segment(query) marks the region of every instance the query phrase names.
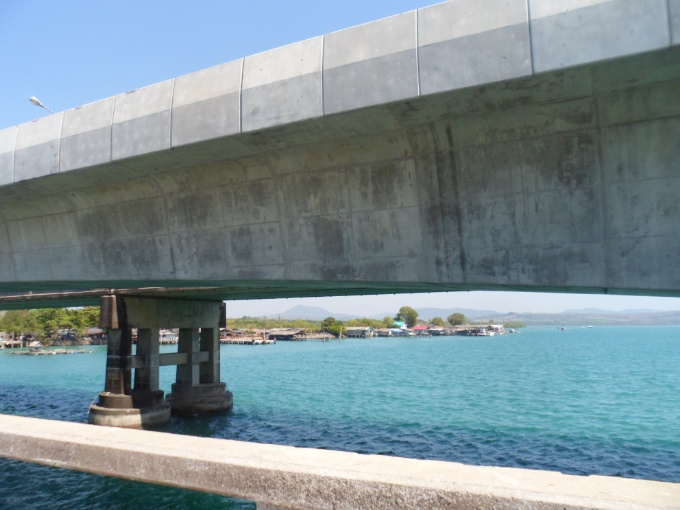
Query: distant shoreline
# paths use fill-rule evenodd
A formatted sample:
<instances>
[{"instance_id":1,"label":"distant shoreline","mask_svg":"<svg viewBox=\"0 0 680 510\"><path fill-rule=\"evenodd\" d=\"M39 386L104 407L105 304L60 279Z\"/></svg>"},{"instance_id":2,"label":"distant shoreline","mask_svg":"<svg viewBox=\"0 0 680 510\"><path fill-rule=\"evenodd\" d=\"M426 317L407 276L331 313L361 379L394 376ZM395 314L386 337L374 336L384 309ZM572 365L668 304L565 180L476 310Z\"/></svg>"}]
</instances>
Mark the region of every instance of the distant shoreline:
<instances>
[{"instance_id":1,"label":"distant shoreline","mask_svg":"<svg viewBox=\"0 0 680 510\"><path fill-rule=\"evenodd\" d=\"M522 323L526 326L566 326L577 327L590 325L597 326L671 326L680 325L680 310L678 311L665 311L630 313L597 311L580 313L503 313L474 316L466 314L469 324L497 324ZM298 316L288 312L277 315L282 321L304 320L309 321L320 321L327 317L335 317L344 322L362 317L343 318L351 316L344 314L335 314L323 309L323 317L313 316ZM428 322L435 316L446 316L441 311L432 316L421 314L418 318ZM242 319L237 317L228 317L228 321L236 321ZM261 319L272 318L268 316Z\"/></svg>"}]
</instances>

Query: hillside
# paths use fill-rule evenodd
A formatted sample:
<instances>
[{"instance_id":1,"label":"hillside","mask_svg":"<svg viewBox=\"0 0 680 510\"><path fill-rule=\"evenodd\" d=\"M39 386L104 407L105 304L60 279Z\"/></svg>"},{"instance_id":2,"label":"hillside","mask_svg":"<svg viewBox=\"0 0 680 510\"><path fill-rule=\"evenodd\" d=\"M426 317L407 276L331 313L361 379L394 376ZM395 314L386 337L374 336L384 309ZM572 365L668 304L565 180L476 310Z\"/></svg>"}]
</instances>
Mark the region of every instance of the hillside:
<instances>
[{"instance_id":1,"label":"hillside","mask_svg":"<svg viewBox=\"0 0 680 510\"><path fill-rule=\"evenodd\" d=\"M464 314L468 320L476 322L508 323L513 322L521 322L528 326L533 325L579 326L586 325L680 325L680 311L629 310L621 311L612 311L597 309L573 309L558 313L500 313L495 311L454 308L424 308L418 310L420 319L428 321L435 317L440 317L446 320L449 315L456 312ZM321 321L329 316L344 321L362 316L338 313L317 307L299 305L279 314L269 314L266 318L301 319L312 321ZM380 320L387 316L393 317L395 312L386 312L379 314L373 314L369 317Z\"/></svg>"},{"instance_id":2,"label":"hillside","mask_svg":"<svg viewBox=\"0 0 680 510\"><path fill-rule=\"evenodd\" d=\"M680 325L680 311L638 311L630 313L600 310L584 311L570 310L565 312L552 314L525 313L515 314L492 314L478 318L479 321L496 323L521 322L527 325L561 325L565 326L600 325Z\"/></svg>"}]
</instances>

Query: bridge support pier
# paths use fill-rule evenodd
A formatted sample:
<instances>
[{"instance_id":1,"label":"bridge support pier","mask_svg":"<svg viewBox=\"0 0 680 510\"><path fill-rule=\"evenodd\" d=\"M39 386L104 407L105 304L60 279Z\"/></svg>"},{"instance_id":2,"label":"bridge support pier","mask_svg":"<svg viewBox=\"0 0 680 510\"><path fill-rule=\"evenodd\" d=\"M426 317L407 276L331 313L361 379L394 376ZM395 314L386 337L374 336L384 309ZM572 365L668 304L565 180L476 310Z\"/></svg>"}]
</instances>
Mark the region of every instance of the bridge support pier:
<instances>
[{"instance_id":1,"label":"bridge support pier","mask_svg":"<svg viewBox=\"0 0 680 510\"><path fill-rule=\"evenodd\" d=\"M105 391L99 394L99 401L90 407L89 420L91 424L131 428L152 428L168 422L172 413L180 415L211 414L229 411L233 406L233 397L220 378L220 360L219 327L226 317L222 302L209 302L117 296L104 296L102 300L100 325L109 330ZM160 353L159 331L160 327L180 329L178 353ZM159 387L159 367L177 364L177 379L167 400ZM136 354L132 356L132 341L131 330L134 326L138 329Z\"/></svg>"}]
</instances>

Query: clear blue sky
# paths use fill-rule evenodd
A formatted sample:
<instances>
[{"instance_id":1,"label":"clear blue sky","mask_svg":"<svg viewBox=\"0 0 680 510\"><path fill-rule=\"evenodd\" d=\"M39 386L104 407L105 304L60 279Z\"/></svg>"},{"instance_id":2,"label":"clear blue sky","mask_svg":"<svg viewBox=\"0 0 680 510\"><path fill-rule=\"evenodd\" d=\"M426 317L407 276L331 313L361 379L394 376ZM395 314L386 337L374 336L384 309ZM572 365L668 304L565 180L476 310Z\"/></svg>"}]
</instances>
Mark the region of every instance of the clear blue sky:
<instances>
[{"instance_id":1,"label":"clear blue sky","mask_svg":"<svg viewBox=\"0 0 680 510\"><path fill-rule=\"evenodd\" d=\"M52 110L61 111L218 64L338 30L433 4L437 0L347 0L340 2L312 0L252 0L245 2L230 0L72 0L53 1L33 0L0 0L0 129L33 120L48 113L29 103L29 96L36 96ZM323 307L334 312L361 315L397 311L400 306L483 308L502 312L515 311L557 312L571 308L595 307L616 310L633 308L680 309L680 299L544 294L471 292L461 293L345 298L299 299L268 301L235 302L229 305L229 316L276 314L298 304Z\"/></svg>"},{"instance_id":2,"label":"clear blue sky","mask_svg":"<svg viewBox=\"0 0 680 510\"><path fill-rule=\"evenodd\" d=\"M345 28L434 4L437 0L371 0L367 1L275 0L250 0L246 2L231 0L0 0L0 129L32 120L44 114L27 100L35 95L52 110L61 111L215 65Z\"/></svg>"}]
</instances>

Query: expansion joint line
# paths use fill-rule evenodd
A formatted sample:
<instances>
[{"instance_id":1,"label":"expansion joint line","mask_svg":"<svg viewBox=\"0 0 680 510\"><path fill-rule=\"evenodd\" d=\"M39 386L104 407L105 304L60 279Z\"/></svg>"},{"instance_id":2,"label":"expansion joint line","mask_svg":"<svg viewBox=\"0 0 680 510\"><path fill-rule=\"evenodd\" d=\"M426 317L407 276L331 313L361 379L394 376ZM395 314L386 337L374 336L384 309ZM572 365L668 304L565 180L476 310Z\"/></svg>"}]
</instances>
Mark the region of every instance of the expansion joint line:
<instances>
[{"instance_id":1,"label":"expansion joint line","mask_svg":"<svg viewBox=\"0 0 680 510\"><path fill-rule=\"evenodd\" d=\"M532 75L535 75L534 53L534 40L532 27L531 8L531 0L526 0L527 11L527 24L529 36L529 43L530 57L531 71Z\"/></svg>"},{"instance_id":2,"label":"expansion joint line","mask_svg":"<svg viewBox=\"0 0 680 510\"><path fill-rule=\"evenodd\" d=\"M415 10L415 46L416 68L416 77L417 93L417 97L420 97L421 93L421 74L419 54L420 47L419 46L419 10Z\"/></svg>"},{"instance_id":3,"label":"expansion joint line","mask_svg":"<svg viewBox=\"0 0 680 510\"><path fill-rule=\"evenodd\" d=\"M241 61L240 77L239 90L239 106L238 104L239 115L238 117L239 121L238 132L241 133L243 132L243 88L244 74L245 58L242 58Z\"/></svg>"},{"instance_id":4,"label":"expansion joint line","mask_svg":"<svg viewBox=\"0 0 680 510\"><path fill-rule=\"evenodd\" d=\"M322 117L325 116L325 78L324 80L325 72L325 35L321 35L321 65L320 69L321 81L321 111Z\"/></svg>"}]
</instances>

